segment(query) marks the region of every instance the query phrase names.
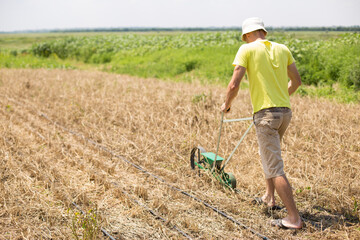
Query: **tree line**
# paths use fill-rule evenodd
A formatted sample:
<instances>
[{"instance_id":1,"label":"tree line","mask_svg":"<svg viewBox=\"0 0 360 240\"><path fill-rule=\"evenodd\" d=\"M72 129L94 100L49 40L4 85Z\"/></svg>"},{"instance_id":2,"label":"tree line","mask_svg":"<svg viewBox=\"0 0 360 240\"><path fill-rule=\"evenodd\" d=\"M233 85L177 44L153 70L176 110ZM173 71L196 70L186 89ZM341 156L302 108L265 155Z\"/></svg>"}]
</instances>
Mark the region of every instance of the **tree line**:
<instances>
[{"instance_id":1,"label":"tree line","mask_svg":"<svg viewBox=\"0 0 360 240\"><path fill-rule=\"evenodd\" d=\"M211 31L241 31L241 27L183 27L179 28L163 27L118 27L116 28L76 28L68 29L30 30L19 31L7 32L0 32L1 33L60 33L83 32L168 32L175 31L173 32L181 31L188 32ZM353 26L339 26L317 27L271 27L267 27L268 30L273 31L339 31L356 32L360 32L360 25L355 25Z\"/></svg>"}]
</instances>

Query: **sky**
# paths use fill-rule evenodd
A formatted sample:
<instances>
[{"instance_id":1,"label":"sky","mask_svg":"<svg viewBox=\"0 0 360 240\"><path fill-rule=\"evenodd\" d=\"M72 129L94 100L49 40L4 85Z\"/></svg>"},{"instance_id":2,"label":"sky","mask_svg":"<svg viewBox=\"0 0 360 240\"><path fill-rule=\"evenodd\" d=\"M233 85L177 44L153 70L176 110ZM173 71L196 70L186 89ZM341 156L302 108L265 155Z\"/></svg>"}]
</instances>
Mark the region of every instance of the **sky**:
<instances>
[{"instance_id":1,"label":"sky","mask_svg":"<svg viewBox=\"0 0 360 240\"><path fill-rule=\"evenodd\" d=\"M278 27L315 26L349 26L360 25L360 0L236 0L0 0L0 32L32 30L50 30L57 29L131 27L241 27L242 21L249 17L259 17L263 19L266 26Z\"/></svg>"}]
</instances>

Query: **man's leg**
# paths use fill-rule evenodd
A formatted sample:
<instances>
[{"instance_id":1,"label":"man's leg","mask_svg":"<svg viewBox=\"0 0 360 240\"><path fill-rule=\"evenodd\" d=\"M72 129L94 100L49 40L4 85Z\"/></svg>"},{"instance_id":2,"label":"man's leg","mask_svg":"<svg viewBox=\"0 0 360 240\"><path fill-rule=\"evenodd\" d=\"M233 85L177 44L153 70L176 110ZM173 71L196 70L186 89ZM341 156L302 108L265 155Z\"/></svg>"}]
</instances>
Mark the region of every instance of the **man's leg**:
<instances>
[{"instance_id":1,"label":"man's leg","mask_svg":"<svg viewBox=\"0 0 360 240\"><path fill-rule=\"evenodd\" d=\"M281 158L280 140L281 136L279 135L278 130L282 122L281 113L262 112L255 115L254 121L259 145L259 150L263 167L265 174L266 190L265 194L261 197L264 202L270 207L275 206L275 199L274 194L275 188L273 180L272 181L273 176L279 176L285 173L281 170L283 169L283 162ZM269 159L274 159L276 160L269 161Z\"/></svg>"},{"instance_id":2,"label":"man's leg","mask_svg":"<svg viewBox=\"0 0 360 240\"><path fill-rule=\"evenodd\" d=\"M262 200L270 207L276 206L275 205L275 197L274 195L275 187L272 179L266 179L266 191L264 195L262 196Z\"/></svg>"},{"instance_id":3,"label":"man's leg","mask_svg":"<svg viewBox=\"0 0 360 240\"><path fill-rule=\"evenodd\" d=\"M283 170L283 161L281 157L281 153L280 142L284 133L290 122L291 116L291 111L287 109L286 113L270 112L262 112L254 115L254 121L256 129L262 162L266 179L266 192L262 199L269 204L274 198L274 188L276 190L288 211L288 217L281 220L282 224L287 227L296 228L301 228L302 224L301 219L295 205L291 187L287 179Z\"/></svg>"},{"instance_id":4,"label":"man's leg","mask_svg":"<svg viewBox=\"0 0 360 240\"><path fill-rule=\"evenodd\" d=\"M302 222L297 209L296 206L293 196L292 190L289 182L285 175L275 177L271 179L274 185L277 192L285 206L287 210L288 214L288 216L282 220L283 225L287 227L296 228L301 228L302 226Z\"/></svg>"},{"instance_id":5,"label":"man's leg","mask_svg":"<svg viewBox=\"0 0 360 240\"><path fill-rule=\"evenodd\" d=\"M286 177L286 175L282 175L274 178L272 178L273 185L275 186L277 192L284 204L288 212L288 217L284 218L282 221L284 225L289 227L296 228L301 227L302 225L301 219L298 212L293 196L291 185ZM281 141L286 130L290 122L292 115L291 111L284 114L284 118L283 122L279 128L278 132L280 137L280 141Z\"/></svg>"}]
</instances>

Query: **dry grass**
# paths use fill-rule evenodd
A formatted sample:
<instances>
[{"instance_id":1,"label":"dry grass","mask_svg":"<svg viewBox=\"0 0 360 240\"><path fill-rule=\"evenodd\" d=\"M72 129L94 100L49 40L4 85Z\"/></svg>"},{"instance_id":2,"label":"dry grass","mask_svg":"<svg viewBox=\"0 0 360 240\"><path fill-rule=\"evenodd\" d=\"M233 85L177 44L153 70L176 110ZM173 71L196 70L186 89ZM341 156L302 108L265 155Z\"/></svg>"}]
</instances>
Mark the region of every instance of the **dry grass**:
<instances>
[{"instance_id":1,"label":"dry grass","mask_svg":"<svg viewBox=\"0 0 360 240\"><path fill-rule=\"evenodd\" d=\"M278 230L269 226L269 219L284 216L283 212L268 212L260 207L250 205L251 196L259 196L265 189L254 130L250 132L225 171L234 173L243 194L237 194L225 189L205 175L200 178L190 168L189 159L190 149L196 145L202 145L207 151L215 151L220 115L218 109L224 99L225 88L165 82L149 79L142 79L97 72L46 70L2 70L0 72L0 159L1 163L0 180L0 239L35 238L66 239L72 237L71 228L72 216L69 212L70 203L75 200L85 211L96 207L101 216L100 224L118 239L182 239L180 235L170 227L175 224L194 238L205 239L227 238L232 239L244 239L255 238L249 231L241 229L202 205L170 189L156 180L138 171L118 158L113 157L74 135L56 126L40 116L41 112L63 125L90 138L163 178L173 184L220 208L238 220L271 238L296 239L360 239L359 209L360 195L360 119L360 105L345 105L332 102L296 97L292 97L293 119L284 140L283 153L287 174L293 186L296 202L302 215L317 225L308 222L305 230L297 232ZM224 129L220 151L222 156L228 156L249 123L228 123ZM250 116L251 108L247 91L241 91L228 118L234 118ZM163 224L138 205L133 203L122 191L153 210L169 221Z\"/></svg>"}]
</instances>

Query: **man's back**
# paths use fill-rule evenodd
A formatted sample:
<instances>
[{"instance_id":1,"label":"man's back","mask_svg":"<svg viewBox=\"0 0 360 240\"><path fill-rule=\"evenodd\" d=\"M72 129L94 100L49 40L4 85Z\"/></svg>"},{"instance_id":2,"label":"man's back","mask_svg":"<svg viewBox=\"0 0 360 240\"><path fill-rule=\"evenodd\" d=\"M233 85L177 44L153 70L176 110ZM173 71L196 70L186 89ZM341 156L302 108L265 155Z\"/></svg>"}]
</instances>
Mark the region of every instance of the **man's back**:
<instances>
[{"instance_id":1,"label":"man's back","mask_svg":"<svg viewBox=\"0 0 360 240\"><path fill-rule=\"evenodd\" d=\"M290 107L289 95L287 89L288 85L287 66L293 63L294 60L288 48L284 45L266 40L258 40L251 43L245 44L241 46L235 58L233 65L239 65L245 67L247 71L250 83L250 92L254 113L255 113L262 109L274 107Z\"/></svg>"}]
</instances>

